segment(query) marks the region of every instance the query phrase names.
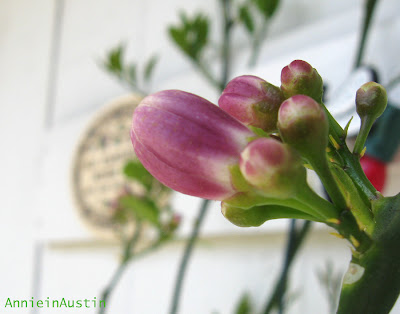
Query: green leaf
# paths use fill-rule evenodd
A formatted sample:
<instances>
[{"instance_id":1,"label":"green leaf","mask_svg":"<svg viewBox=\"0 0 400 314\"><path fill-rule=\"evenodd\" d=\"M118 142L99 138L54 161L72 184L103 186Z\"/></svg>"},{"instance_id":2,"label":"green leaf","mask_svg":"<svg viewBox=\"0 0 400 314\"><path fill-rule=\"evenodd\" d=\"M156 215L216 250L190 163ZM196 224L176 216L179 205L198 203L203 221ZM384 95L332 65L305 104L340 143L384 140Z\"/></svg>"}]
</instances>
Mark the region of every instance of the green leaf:
<instances>
[{"instance_id":1,"label":"green leaf","mask_svg":"<svg viewBox=\"0 0 400 314\"><path fill-rule=\"evenodd\" d=\"M149 199L142 199L131 195L129 196L125 196L121 197L120 201L120 205L125 208L131 210L136 217L136 218L141 220L146 221L158 227L160 226L159 215L159 210L153 201Z\"/></svg>"},{"instance_id":2,"label":"green leaf","mask_svg":"<svg viewBox=\"0 0 400 314\"><path fill-rule=\"evenodd\" d=\"M108 61L107 68L112 71L117 73L121 72L123 67L122 63L124 52L124 45L120 45L110 51L108 55Z\"/></svg>"},{"instance_id":3,"label":"green leaf","mask_svg":"<svg viewBox=\"0 0 400 314\"><path fill-rule=\"evenodd\" d=\"M123 172L128 178L135 180L141 183L149 191L152 186L153 180L155 180L152 176L144 167L140 162L135 160L136 161L130 161L126 163L124 167Z\"/></svg>"},{"instance_id":4,"label":"green leaf","mask_svg":"<svg viewBox=\"0 0 400 314\"><path fill-rule=\"evenodd\" d=\"M179 48L189 57L194 60L198 60L203 48L207 45L208 41L208 36L209 22L206 16L199 14L192 18L188 18L184 13L181 13L180 18L181 18L180 25L174 26L169 27L169 33L172 39Z\"/></svg>"},{"instance_id":5,"label":"green leaf","mask_svg":"<svg viewBox=\"0 0 400 314\"><path fill-rule=\"evenodd\" d=\"M147 62L145 66L144 73L144 79L145 81L149 81L152 75L154 68L158 61L158 57L156 56L152 56Z\"/></svg>"},{"instance_id":6,"label":"green leaf","mask_svg":"<svg viewBox=\"0 0 400 314\"><path fill-rule=\"evenodd\" d=\"M126 74L129 82L133 83L137 81L136 70L136 65L134 64L130 64L130 65L126 67Z\"/></svg>"},{"instance_id":7,"label":"green leaf","mask_svg":"<svg viewBox=\"0 0 400 314\"><path fill-rule=\"evenodd\" d=\"M248 32L251 34L254 32L254 23L248 7L244 5L239 8L239 19L243 24Z\"/></svg>"},{"instance_id":8,"label":"green leaf","mask_svg":"<svg viewBox=\"0 0 400 314\"><path fill-rule=\"evenodd\" d=\"M279 4L279 0L252 0L253 2L261 13L265 16L264 17L268 19L272 17L276 11L276 8L277 10Z\"/></svg>"},{"instance_id":9,"label":"green leaf","mask_svg":"<svg viewBox=\"0 0 400 314\"><path fill-rule=\"evenodd\" d=\"M170 36L177 46L186 53L187 49L187 45L186 41L185 30L178 27L171 26L170 28L169 26L169 32Z\"/></svg>"},{"instance_id":10,"label":"green leaf","mask_svg":"<svg viewBox=\"0 0 400 314\"><path fill-rule=\"evenodd\" d=\"M247 293L243 295L240 300L235 311L235 314L249 314L253 313L251 302L249 295Z\"/></svg>"}]
</instances>

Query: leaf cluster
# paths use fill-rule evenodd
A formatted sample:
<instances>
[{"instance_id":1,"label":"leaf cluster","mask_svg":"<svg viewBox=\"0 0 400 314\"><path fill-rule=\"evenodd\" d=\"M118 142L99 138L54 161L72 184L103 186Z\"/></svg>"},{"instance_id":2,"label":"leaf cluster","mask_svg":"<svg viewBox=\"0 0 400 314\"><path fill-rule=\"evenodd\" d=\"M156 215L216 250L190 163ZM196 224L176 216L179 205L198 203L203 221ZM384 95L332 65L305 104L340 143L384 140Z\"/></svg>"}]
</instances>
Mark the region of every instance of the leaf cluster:
<instances>
[{"instance_id":1,"label":"leaf cluster","mask_svg":"<svg viewBox=\"0 0 400 314\"><path fill-rule=\"evenodd\" d=\"M123 83L127 85L131 90L144 94L148 94L146 91L147 87L150 83L151 79L153 75L154 69L158 61L158 57L154 55L149 57L140 72L137 63L133 62L126 62L125 57L126 47L122 44L120 44L115 47L111 49L107 52L105 60L102 63L103 68Z\"/></svg>"},{"instance_id":2,"label":"leaf cluster","mask_svg":"<svg viewBox=\"0 0 400 314\"><path fill-rule=\"evenodd\" d=\"M207 45L209 40L208 36L209 34L209 20L206 16L201 13L196 14L193 18L189 18L184 12L181 12L180 17L180 22L178 25L172 26L168 28L169 33L174 42L188 57L194 60L198 60L204 49Z\"/></svg>"},{"instance_id":3,"label":"leaf cluster","mask_svg":"<svg viewBox=\"0 0 400 314\"><path fill-rule=\"evenodd\" d=\"M114 218L117 223L124 224L134 221L145 222L149 224L158 231L161 237L170 237L178 226L177 222L173 219L177 218L167 204L158 201L171 192L171 190L160 183L150 174L138 160L130 160L125 165L123 171L124 175L130 180L134 181L139 184L144 188L145 192L138 195L131 193L127 193L121 196L118 200L118 208L115 212Z\"/></svg>"}]
</instances>

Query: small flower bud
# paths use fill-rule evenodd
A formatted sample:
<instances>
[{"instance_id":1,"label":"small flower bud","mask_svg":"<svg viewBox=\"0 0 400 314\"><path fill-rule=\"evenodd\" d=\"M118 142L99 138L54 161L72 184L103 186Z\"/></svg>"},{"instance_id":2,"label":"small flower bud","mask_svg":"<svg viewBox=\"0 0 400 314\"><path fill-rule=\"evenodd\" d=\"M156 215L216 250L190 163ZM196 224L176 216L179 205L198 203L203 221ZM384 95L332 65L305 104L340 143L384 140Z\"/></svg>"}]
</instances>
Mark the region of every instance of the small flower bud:
<instances>
[{"instance_id":1,"label":"small flower bud","mask_svg":"<svg viewBox=\"0 0 400 314\"><path fill-rule=\"evenodd\" d=\"M299 156L288 146L276 140L269 138L260 138L249 143L241 155L240 162L240 169L245 179L252 185L262 192L263 195L276 198L289 198L294 196L297 190L299 185L306 184L306 171Z\"/></svg>"},{"instance_id":2,"label":"small flower bud","mask_svg":"<svg viewBox=\"0 0 400 314\"><path fill-rule=\"evenodd\" d=\"M240 154L247 144L249 138L254 137L253 133L238 121L210 102L198 96L181 91L173 90L159 92L144 98L134 112L131 133L132 143L137 156L147 170L162 183L175 190L182 193L214 200L222 200L235 194L237 189L232 185L231 167L238 164Z\"/></svg>"},{"instance_id":3,"label":"small flower bud","mask_svg":"<svg viewBox=\"0 0 400 314\"><path fill-rule=\"evenodd\" d=\"M218 101L220 107L225 111L240 121L244 124L263 129L264 131L269 132L276 131L277 116L279 108L284 99L281 89L255 76L246 75L235 78L229 82Z\"/></svg>"},{"instance_id":4,"label":"small flower bud","mask_svg":"<svg viewBox=\"0 0 400 314\"><path fill-rule=\"evenodd\" d=\"M372 120L376 120L384 111L386 107L387 103L387 94L385 88L381 85L375 82L371 81L362 85L357 91L356 96L356 108L357 112L361 119L366 116L370 116Z\"/></svg>"},{"instance_id":5,"label":"small flower bud","mask_svg":"<svg viewBox=\"0 0 400 314\"><path fill-rule=\"evenodd\" d=\"M359 116L361 120L360 130L356 140L353 152L356 155L361 156L368 135L376 119L383 113L386 108L387 102L387 95L386 91L383 86L373 81L363 84L357 91L356 96L356 109Z\"/></svg>"},{"instance_id":6,"label":"small flower bud","mask_svg":"<svg viewBox=\"0 0 400 314\"><path fill-rule=\"evenodd\" d=\"M172 233L178 228L182 221L182 219L181 215L175 213L171 218L171 219L168 223L166 227L166 231L169 233Z\"/></svg>"},{"instance_id":7,"label":"small flower bud","mask_svg":"<svg viewBox=\"0 0 400 314\"><path fill-rule=\"evenodd\" d=\"M282 69L281 76L281 88L285 98L288 98L295 95L300 94L306 95L312 98L316 101L320 103L322 102L323 88L323 82L321 77L316 70L308 63L304 61L300 60L293 61L287 66Z\"/></svg>"},{"instance_id":8,"label":"small flower bud","mask_svg":"<svg viewBox=\"0 0 400 314\"><path fill-rule=\"evenodd\" d=\"M322 152L324 155L328 143L329 123L323 108L316 101L309 97L304 95L295 95L283 102L280 108L278 116L278 127L280 134L284 141L296 149L306 158L315 153L316 152L319 156Z\"/></svg>"}]
</instances>

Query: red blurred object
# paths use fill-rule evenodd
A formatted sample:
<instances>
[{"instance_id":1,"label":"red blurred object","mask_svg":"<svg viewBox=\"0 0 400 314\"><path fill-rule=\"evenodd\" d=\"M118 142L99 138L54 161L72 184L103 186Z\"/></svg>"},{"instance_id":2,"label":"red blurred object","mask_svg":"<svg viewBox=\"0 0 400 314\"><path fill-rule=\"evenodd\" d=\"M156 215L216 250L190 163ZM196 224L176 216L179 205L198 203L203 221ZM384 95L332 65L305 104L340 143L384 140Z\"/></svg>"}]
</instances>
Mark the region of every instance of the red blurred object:
<instances>
[{"instance_id":1,"label":"red blurred object","mask_svg":"<svg viewBox=\"0 0 400 314\"><path fill-rule=\"evenodd\" d=\"M386 163L383 162L373 157L366 154L362 157L360 161L362 168L364 171L367 177L373 185L378 191L382 192L383 189L385 184L386 178Z\"/></svg>"}]
</instances>

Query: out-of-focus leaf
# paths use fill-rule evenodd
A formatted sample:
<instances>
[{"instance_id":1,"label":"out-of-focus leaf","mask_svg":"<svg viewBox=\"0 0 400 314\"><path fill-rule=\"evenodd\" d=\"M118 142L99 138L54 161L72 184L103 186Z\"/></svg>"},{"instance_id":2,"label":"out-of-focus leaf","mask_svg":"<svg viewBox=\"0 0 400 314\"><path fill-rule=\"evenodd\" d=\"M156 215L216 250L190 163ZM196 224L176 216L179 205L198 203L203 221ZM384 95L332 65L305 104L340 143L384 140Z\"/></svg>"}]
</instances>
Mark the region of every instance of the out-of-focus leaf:
<instances>
[{"instance_id":1,"label":"out-of-focus leaf","mask_svg":"<svg viewBox=\"0 0 400 314\"><path fill-rule=\"evenodd\" d=\"M154 179L152 176L144 167L139 161L130 161L126 163L124 167L123 172L127 177L137 181L141 183L148 191L151 187Z\"/></svg>"},{"instance_id":2,"label":"out-of-focus leaf","mask_svg":"<svg viewBox=\"0 0 400 314\"><path fill-rule=\"evenodd\" d=\"M208 41L208 36L209 22L206 16L204 16L200 14L198 14L195 19L193 25L193 32L197 35L193 39L194 45L195 43L194 50L195 48L198 54L203 48L204 48Z\"/></svg>"},{"instance_id":3,"label":"out-of-focus leaf","mask_svg":"<svg viewBox=\"0 0 400 314\"><path fill-rule=\"evenodd\" d=\"M158 58L157 56L152 56L147 62L145 66L144 73L144 79L145 81L149 81L152 75L155 65L157 64Z\"/></svg>"},{"instance_id":4,"label":"out-of-focus leaf","mask_svg":"<svg viewBox=\"0 0 400 314\"><path fill-rule=\"evenodd\" d=\"M251 301L249 296L246 292L241 298L235 310L235 314L251 314L253 313L252 308Z\"/></svg>"},{"instance_id":5,"label":"out-of-focus leaf","mask_svg":"<svg viewBox=\"0 0 400 314\"><path fill-rule=\"evenodd\" d=\"M199 14L192 18L188 18L184 13L181 13L180 18L181 18L180 25L174 26L169 27L169 33L172 39L179 48L189 57L193 59L198 59L201 52L208 42L208 34L209 22L206 16Z\"/></svg>"},{"instance_id":6,"label":"out-of-focus leaf","mask_svg":"<svg viewBox=\"0 0 400 314\"><path fill-rule=\"evenodd\" d=\"M126 67L126 74L128 78L129 82L131 82L133 83L137 81L136 70L136 65L134 64L130 64L130 65Z\"/></svg>"},{"instance_id":7,"label":"out-of-focus leaf","mask_svg":"<svg viewBox=\"0 0 400 314\"><path fill-rule=\"evenodd\" d=\"M107 67L110 71L117 72L121 72L123 67L122 65L122 61L124 52L124 46L122 45L120 45L110 51L108 55L108 60Z\"/></svg>"},{"instance_id":8,"label":"out-of-focus leaf","mask_svg":"<svg viewBox=\"0 0 400 314\"><path fill-rule=\"evenodd\" d=\"M128 196L124 196L120 198L119 202L121 206L128 209L132 211L136 217L136 218L141 220L146 221L158 227L160 226L159 215L159 211L157 207L154 202L149 199L143 199L130 195Z\"/></svg>"},{"instance_id":9,"label":"out-of-focus leaf","mask_svg":"<svg viewBox=\"0 0 400 314\"><path fill-rule=\"evenodd\" d=\"M248 7L244 5L239 8L239 18L240 20L243 24L248 32L251 34L254 32L254 23Z\"/></svg>"},{"instance_id":10,"label":"out-of-focus leaf","mask_svg":"<svg viewBox=\"0 0 400 314\"><path fill-rule=\"evenodd\" d=\"M253 2L261 13L263 14L265 18L271 18L276 11L278 7L280 1L278 0L252 0Z\"/></svg>"},{"instance_id":11,"label":"out-of-focus leaf","mask_svg":"<svg viewBox=\"0 0 400 314\"><path fill-rule=\"evenodd\" d=\"M186 39L185 33L185 30L178 27L171 26L170 28L169 26L169 33L172 39L178 47L182 49L186 54L187 50Z\"/></svg>"}]
</instances>

